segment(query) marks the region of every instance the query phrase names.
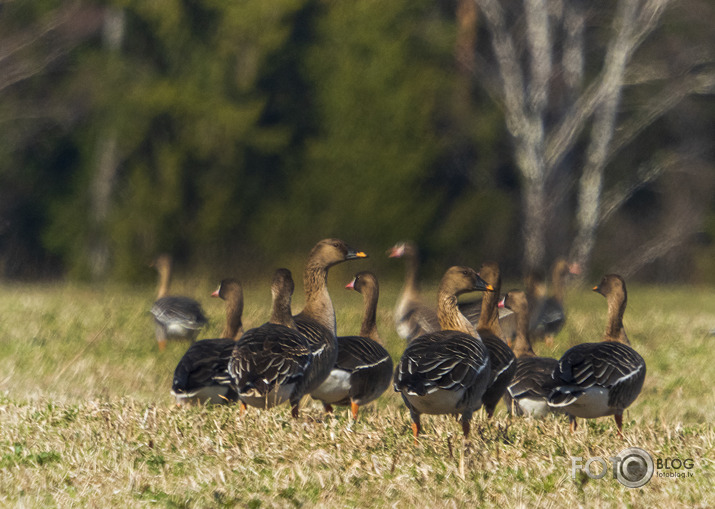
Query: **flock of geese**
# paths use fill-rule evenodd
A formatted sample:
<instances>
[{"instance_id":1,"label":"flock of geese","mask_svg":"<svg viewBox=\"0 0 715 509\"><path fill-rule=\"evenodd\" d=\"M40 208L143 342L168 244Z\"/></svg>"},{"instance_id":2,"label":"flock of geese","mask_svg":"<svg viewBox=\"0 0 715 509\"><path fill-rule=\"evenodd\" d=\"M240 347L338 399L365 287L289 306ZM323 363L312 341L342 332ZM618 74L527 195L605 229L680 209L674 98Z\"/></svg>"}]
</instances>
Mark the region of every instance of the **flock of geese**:
<instances>
[{"instance_id":1,"label":"flock of geese","mask_svg":"<svg viewBox=\"0 0 715 509\"><path fill-rule=\"evenodd\" d=\"M421 301L417 277L418 252L413 243L399 243L391 249L388 256L406 258L407 272L404 289L395 309L395 323L398 334L408 343L396 366L382 344L375 322L380 287L373 272L359 272L347 286L361 294L365 305L360 335L337 337L335 312L327 287L328 270L338 263L368 257L336 238L319 241L308 255L304 273L305 307L293 316L291 305L294 283L290 271L278 268L271 283L272 307L269 322L244 332L242 321L243 295L241 286L235 278L224 279L213 295L226 301L226 324L221 338L196 341L188 349L175 369L172 392L178 403L238 403L243 413L248 406L265 409L289 402L293 417L298 417L300 402L306 394L321 402L328 413L334 405L351 407L352 419L357 419L359 408L377 399L391 385L400 394L411 416L414 440L420 435L422 414L450 414L459 417L465 439L469 434L472 414L483 406L489 418L501 399L512 414L542 417L552 412L569 415L572 430L576 430L576 419L613 415L621 437L623 411L635 401L644 383L646 368L644 360L630 345L622 323L628 295L623 277L607 274L593 290L607 298L608 320L603 341L572 346L560 359L536 356L531 344L534 338L551 339L564 324L562 280L579 269L557 261L552 276L555 294L547 296L543 278L527 278L526 291L508 291L500 301L501 277L497 263L484 263L478 272L469 267L449 267L439 285L436 309ZM155 318L157 342L161 350L171 338L194 340L207 321L199 303L187 297L167 295L170 281L170 258L161 256L155 264L160 275L159 296L151 311ZM481 301L459 302L460 294L483 292Z\"/></svg>"}]
</instances>

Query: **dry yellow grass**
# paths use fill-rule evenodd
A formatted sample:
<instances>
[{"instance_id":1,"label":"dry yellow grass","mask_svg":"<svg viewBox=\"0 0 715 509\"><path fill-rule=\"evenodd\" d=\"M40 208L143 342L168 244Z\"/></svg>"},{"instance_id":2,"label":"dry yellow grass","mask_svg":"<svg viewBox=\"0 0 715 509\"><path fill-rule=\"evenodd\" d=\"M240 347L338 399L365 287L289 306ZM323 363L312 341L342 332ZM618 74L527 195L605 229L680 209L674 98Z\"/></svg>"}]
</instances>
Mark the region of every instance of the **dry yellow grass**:
<instances>
[{"instance_id":1,"label":"dry yellow grass","mask_svg":"<svg viewBox=\"0 0 715 509\"><path fill-rule=\"evenodd\" d=\"M61 506L118 507L385 507L715 507L712 487L715 452L714 338L708 332L715 327L715 292L707 288L630 288L625 323L632 342L648 362L648 375L643 392L624 417L626 440L618 439L611 419L592 420L572 436L564 418L554 417L539 421L509 417L502 404L490 423L481 414L474 417L472 439L464 445L458 424L448 417L425 416L425 433L418 448L412 445L408 413L393 391L361 411L359 422L352 424L344 408L334 416L324 416L319 404L306 400L299 421L291 419L287 407L268 412L250 411L240 418L235 407L175 408L168 391L174 368L187 345L174 344L161 356L156 351L150 315L152 289L115 287L104 289L68 285L0 287L0 506L43 507ZM608 458L628 446L643 447L656 458L693 458L692 478L655 478L640 489L627 489L609 475L598 481L583 474L571 478L571 456ZM541 354L556 356L578 341L599 339L603 328L606 302L586 289L569 294L569 321L552 352L537 344ZM361 300L357 294L341 290L340 281L330 282L341 334L359 329ZM392 327L391 312L399 286L383 283L378 325L395 359L403 348ZM246 323L257 326L268 317L267 285L255 284L247 289ZM214 337L221 330L222 304L200 298L213 321L205 337ZM209 294L209 285L183 285L176 288L198 297Z\"/></svg>"}]
</instances>

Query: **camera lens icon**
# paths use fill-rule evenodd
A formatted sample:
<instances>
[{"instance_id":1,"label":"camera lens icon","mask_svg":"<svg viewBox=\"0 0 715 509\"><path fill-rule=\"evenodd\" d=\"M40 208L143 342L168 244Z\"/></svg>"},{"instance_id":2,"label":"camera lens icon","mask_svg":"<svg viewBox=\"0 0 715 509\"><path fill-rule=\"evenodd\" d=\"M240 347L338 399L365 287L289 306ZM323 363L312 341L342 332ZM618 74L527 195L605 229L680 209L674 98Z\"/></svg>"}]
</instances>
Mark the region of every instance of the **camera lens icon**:
<instances>
[{"instance_id":1,"label":"camera lens icon","mask_svg":"<svg viewBox=\"0 0 715 509\"><path fill-rule=\"evenodd\" d=\"M618 481L622 484L630 488L637 488L642 486L649 482L654 472L654 463L652 458L648 452L638 447L633 447L622 450L617 456L620 460L616 468L616 476Z\"/></svg>"}]
</instances>

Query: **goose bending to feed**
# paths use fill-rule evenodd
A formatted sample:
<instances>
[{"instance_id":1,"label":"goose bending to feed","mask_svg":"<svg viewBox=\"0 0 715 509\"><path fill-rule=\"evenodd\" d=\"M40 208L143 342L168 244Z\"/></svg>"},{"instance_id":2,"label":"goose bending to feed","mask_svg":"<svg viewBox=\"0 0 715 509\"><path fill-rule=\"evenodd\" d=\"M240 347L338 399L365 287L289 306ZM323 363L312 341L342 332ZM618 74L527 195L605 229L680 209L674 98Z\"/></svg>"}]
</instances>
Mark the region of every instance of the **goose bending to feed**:
<instances>
[{"instance_id":1,"label":"goose bending to feed","mask_svg":"<svg viewBox=\"0 0 715 509\"><path fill-rule=\"evenodd\" d=\"M499 305L504 305L513 311L517 318L517 331L512 348L516 357L516 370L504 396L505 403L509 411L517 415L530 415L536 417L543 417L554 410L547 404L548 396L555 386L552 374L559 365L556 359L536 356L532 348L529 335L529 311L527 295L522 291L509 291Z\"/></svg>"},{"instance_id":2,"label":"goose bending to feed","mask_svg":"<svg viewBox=\"0 0 715 509\"><path fill-rule=\"evenodd\" d=\"M457 308L457 299L460 294L475 291L488 291L492 289L472 268L454 266L447 271L440 282L438 293L438 316L442 330L426 334L414 339L405 350L396 368L394 376L394 389L401 394L411 416L413 434L416 442L421 428L420 415L425 414L460 414L464 438L469 436L471 415L482 406L482 397L490 381L490 365L489 352L480 338L471 334L473 328Z\"/></svg>"},{"instance_id":3,"label":"goose bending to feed","mask_svg":"<svg viewBox=\"0 0 715 509\"><path fill-rule=\"evenodd\" d=\"M420 295L420 289L417 277L418 273L419 257L417 246L412 242L406 241L395 245L387 252L390 258L406 258L406 272L404 285L394 311L395 324L398 335L409 342L413 339L427 333L441 330L436 310L424 304Z\"/></svg>"},{"instance_id":4,"label":"goose bending to feed","mask_svg":"<svg viewBox=\"0 0 715 509\"><path fill-rule=\"evenodd\" d=\"M309 348L313 355L313 361L307 374L306 393L312 394L327 378L336 362L338 351L336 333L337 328L334 308L328 290L327 282L328 272L332 266L348 260L367 258L364 252L355 250L339 239L324 239L316 244L308 255L304 272L304 282L305 302L304 309L294 317L298 330L307 338Z\"/></svg>"},{"instance_id":5,"label":"goose bending to feed","mask_svg":"<svg viewBox=\"0 0 715 509\"><path fill-rule=\"evenodd\" d=\"M514 354L504 340L499 318L498 308L501 283L500 271L497 262L484 262L480 268L479 275L494 290L485 293L482 299L480 316L476 328L478 334L489 352L491 371L490 380L482 400L488 418L492 417L496 406L504 394L514 375L516 368L516 360Z\"/></svg>"},{"instance_id":6,"label":"goose bending to feed","mask_svg":"<svg viewBox=\"0 0 715 509\"><path fill-rule=\"evenodd\" d=\"M272 298L272 312L270 321L259 327L249 330L236 342L228 364L228 370L243 406L248 405L260 408L269 408L290 401L293 418L298 416L299 403L305 392L307 376L314 359L306 339L297 329L291 313L291 297L295 287L289 270L285 269L277 269L271 286Z\"/></svg>"},{"instance_id":7,"label":"goose bending to feed","mask_svg":"<svg viewBox=\"0 0 715 509\"><path fill-rule=\"evenodd\" d=\"M153 264L159 275L159 286L157 298L150 311L154 317L157 343L160 351L165 349L168 340L181 339L194 341L200 331L208 322L201 305L195 300L184 296L174 296L168 295L171 279L172 262L170 255L160 255Z\"/></svg>"},{"instance_id":8,"label":"goose bending to feed","mask_svg":"<svg viewBox=\"0 0 715 509\"><path fill-rule=\"evenodd\" d=\"M553 265L551 279L551 295L547 297L545 286L537 277L533 277L530 306L531 313L529 326L532 337L536 339L544 339L548 346L553 346L554 337L562 330L566 320L564 305L565 286L568 276L580 274L579 264L574 263L570 264L560 257Z\"/></svg>"},{"instance_id":9,"label":"goose bending to feed","mask_svg":"<svg viewBox=\"0 0 715 509\"><path fill-rule=\"evenodd\" d=\"M379 294L379 285L376 277L372 272L364 271L355 275L353 280L345 286L363 294L364 308L363 319L359 336L338 336L338 353L337 360L327 379L312 393L312 397L323 402L326 411L332 412L332 405L350 405L353 419L357 419L358 409L378 398L389 386L392 378L393 362L387 350L381 345L376 323L376 313Z\"/></svg>"},{"instance_id":10,"label":"goose bending to feed","mask_svg":"<svg viewBox=\"0 0 715 509\"><path fill-rule=\"evenodd\" d=\"M222 298L226 303L226 325L221 338L201 340L192 344L176 366L171 391L178 405L201 403L226 403L238 401L238 395L229 383L228 363L235 345L235 341L242 333L243 292L240 283L233 278L223 279L212 296Z\"/></svg>"},{"instance_id":11,"label":"goose bending to feed","mask_svg":"<svg viewBox=\"0 0 715 509\"><path fill-rule=\"evenodd\" d=\"M559 361L558 366L553 375L556 386L548 397L548 404L552 407L570 414L572 432L577 428L576 418L595 418L613 414L619 434L622 438L622 412L633 403L641 391L646 375L646 364L642 357L631 347L623 326L623 318L627 301L627 294L625 282L621 276L609 273L593 290L605 296L608 304L608 322L603 341L598 343L584 343L573 347L566 351Z\"/></svg>"}]
</instances>

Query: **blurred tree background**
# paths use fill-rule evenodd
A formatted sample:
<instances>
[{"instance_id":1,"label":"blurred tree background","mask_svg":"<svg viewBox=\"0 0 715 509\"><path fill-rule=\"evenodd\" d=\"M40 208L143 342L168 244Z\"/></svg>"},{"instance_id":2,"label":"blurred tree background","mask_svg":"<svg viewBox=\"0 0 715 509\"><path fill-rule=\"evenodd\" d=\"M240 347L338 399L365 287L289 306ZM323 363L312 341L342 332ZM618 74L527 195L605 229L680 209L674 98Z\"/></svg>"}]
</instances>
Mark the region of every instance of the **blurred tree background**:
<instances>
[{"instance_id":1,"label":"blurred tree background","mask_svg":"<svg viewBox=\"0 0 715 509\"><path fill-rule=\"evenodd\" d=\"M709 0L531 1L504 0L381 1L291 0L221 2L217 0L0 1L0 278L136 279L146 276L146 262L162 251L203 274L228 266L248 269L301 260L318 239L335 235L373 254L375 264L383 264L381 253L397 240L416 240L433 275L454 262L475 265L488 258L500 260L507 275L548 266L557 255L579 259L596 274L610 269L650 281L715 282L715 101L715 6Z\"/></svg>"}]
</instances>

